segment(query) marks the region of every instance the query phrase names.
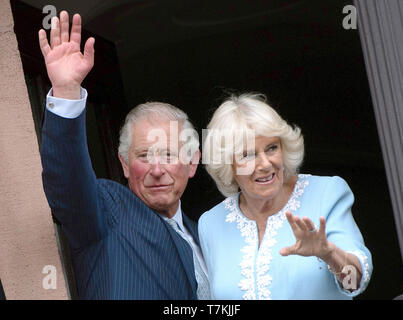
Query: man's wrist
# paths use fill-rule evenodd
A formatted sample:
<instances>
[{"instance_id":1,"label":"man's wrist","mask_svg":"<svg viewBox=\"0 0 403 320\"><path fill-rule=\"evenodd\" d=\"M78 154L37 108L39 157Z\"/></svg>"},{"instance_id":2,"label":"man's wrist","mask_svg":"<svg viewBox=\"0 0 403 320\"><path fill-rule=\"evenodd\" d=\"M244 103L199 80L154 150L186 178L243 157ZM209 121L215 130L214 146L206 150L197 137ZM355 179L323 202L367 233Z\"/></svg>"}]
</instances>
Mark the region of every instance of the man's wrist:
<instances>
[{"instance_id":1,"label":"man's wrist","mask_svg":"<svg viewBox=\"0 0 403 320\"><path fill-rule=\"evenodd\" d=\"M53 87L53 97L64 99L73 100L80 100L81 98L81 86L79 85L73 85L73 86Z\"/></svg>"},{"instance_id":2,"label":"man's wrist","mask_svg":"<svg viewBox=\"0 0 403 320\"><path fill-rule=\"evenodd\" d=\"M77 118L85 109L87 96L87 92L84 88L80 87L80 99L70 99L74 97L68 96L71 98L63 98L55 97L53 93L53 88L49 91L46 97L46 106L47 110L61 117L70 119Z\"/></svg>"}]
</instances>

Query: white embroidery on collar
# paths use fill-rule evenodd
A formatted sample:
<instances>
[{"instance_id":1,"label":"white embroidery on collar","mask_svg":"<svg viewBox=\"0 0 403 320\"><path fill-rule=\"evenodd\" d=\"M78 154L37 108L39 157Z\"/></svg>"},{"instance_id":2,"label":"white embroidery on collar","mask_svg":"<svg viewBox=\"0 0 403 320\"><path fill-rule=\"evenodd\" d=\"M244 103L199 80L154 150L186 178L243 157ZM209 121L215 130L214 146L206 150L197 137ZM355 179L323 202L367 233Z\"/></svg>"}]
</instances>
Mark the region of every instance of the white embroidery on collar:
<instances>
[{"instance_id":1,"label":"white embroidery on collar","mask_svg":"<svg viewBox=\"0 0 403 320\"><path fill-rule=\"evenodd\" d=\"M243 255L240 265L241 269L241 274L244 278L240 280L238 285L245 293L242 299L249 300L267 300L271 299L271 293L268 288L272 281L272 277L268 273L272 259L271 248L278 242L275 238L278 229L282 227L283 223L286 218L285 213L287 210L296 211L300 206L300 201L297 199L303 194L305 187L310 183L306 178L311 175L298 174L298 181L297 181L292 194L286 205L277 213L271 216L267 220L265 233L259 248L258 247L258 232L256 222L245 217L240 211L238 205L238 195L227 198L224 202L226 208L230 211L226 218L226 222L230 223L237 222L237 227L245 239L246 245L240 250Z\"/></svg>"}]
</instances>

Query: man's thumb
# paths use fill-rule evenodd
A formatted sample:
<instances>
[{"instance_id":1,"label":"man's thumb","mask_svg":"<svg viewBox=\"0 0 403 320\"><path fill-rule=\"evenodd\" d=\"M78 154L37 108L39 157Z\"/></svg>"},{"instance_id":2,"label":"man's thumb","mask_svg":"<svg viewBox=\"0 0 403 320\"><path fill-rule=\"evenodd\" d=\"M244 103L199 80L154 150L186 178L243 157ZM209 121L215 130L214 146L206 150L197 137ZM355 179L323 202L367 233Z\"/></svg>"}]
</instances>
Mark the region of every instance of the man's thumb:
<instances>
[{"instance_id":1,"label":"man's thumb","mask_svg":"<svg viewBox=\"0 0 403 320\"><path fill-rule=\"evenodd\" d=\"M94 50L95 39L92 37L88 39L87 40L84 47L84 58L89 64L92 67L94 63L94 58L95 48Z\"/></svg>"}]
</instances>

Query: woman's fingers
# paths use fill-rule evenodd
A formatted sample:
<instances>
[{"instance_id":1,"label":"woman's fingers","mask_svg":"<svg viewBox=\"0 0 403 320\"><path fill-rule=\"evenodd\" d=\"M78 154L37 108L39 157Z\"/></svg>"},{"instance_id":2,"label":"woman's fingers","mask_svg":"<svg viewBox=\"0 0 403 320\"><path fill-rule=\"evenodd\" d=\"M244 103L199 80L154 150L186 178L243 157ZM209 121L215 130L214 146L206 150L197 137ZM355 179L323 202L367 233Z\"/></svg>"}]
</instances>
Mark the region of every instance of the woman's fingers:
<instances>
[{"instance_id":1,"label":"woman's fingers","mask_svg":"<svg viewBox=\"0 0 403 320\"><path fill-rule=\"evenodd\" d=\"M315 224L307 217L303 217L302 219L308 231L314 232L312 231L316 230Z\"/></svg>"},{"instance_id":2,"label":"woman's fingers","mask_svg":"<svg viewBox=\"0 0 403 320\"><path fill-rule=\"evenodd\" d=\"M316 231L322 236L326 237L326 221L324 217L322 215L320 218L320 226L318 230L315 225L311 219L307 217L303 217L302 219L297 216L294 215L289 211L286 212L286 217L294 233L298 238L297 233L297 232L302 231L312 231L310 232Z\"/></svg>"},{"instance_id":3,"label":"woman's fingers","mask_svg":"<svg viewBox=\"0 0 403 320\"><path fill-rule=\"evenodd\" d=\"M60 14L60 34L61 42L69 42L69 16L67 11L62 11Z\"/></svg>"},{"instance_id":4,"label":"woman's fingers","mask_svg":"<svg viewBox=\"0 0 403 320\"><path fill-rule=\"evenodd\" d=\"M308 229L304 222L297 216L294 216L294 220L296 225L297 225L299 229L303 231L307 231Z\"/></svg>"},{"instance_id":5,"label":"woman's fingers","mask_svg":"<svg viewBox=\"0 0 403 320\"><path fill-rule=\"evenodd\" d=\"M311 219L307 217L300 218L297 216L291 214L288 210L286 213L286 217L292 229L296 239L296 243L291 246L282 248L279 253L283 256L293 255L310 256L314 256L321 250L320 246L322 246L323 239L326 239L326 222L324 217L320 217L320 229L316 229L315 225Z\"/></svg>"},{"instance_id":6,"label":"woman's fingers","mask_svg":"<svg viewBox=\"0 0 403 320\"><path fill-rule=\"evenodd\" d=\"M294 218L291 212L289 211L288 210L285 214L289 224L290 224L291 227L294 232L295 232L298 227L297 226L295 222L294 223Z\"/></svg>"},{"instance_id":7,"label":"woman's fingers","mask_svg":"<svg viewBox=\"0 0 403 320\"><path fill-rule=\"evenodd\" d=\"M60 45L61 41L60 36L60 25L59 18L56 16L51 19L50 44L52 49L57 46Z\"/></svg>"},{"instance_id":8,"label":"woman's fingers","mask_svg":"<svg viewBox=\"0 0 403 320\"><path fill-rule=\"evenodd\" d=\"M292 215L293 214L289 211L286 212L286 217L294 233L294 234L299 231L305 231L313 229L314 228L308 227L306 226L305 222L301 220L298 216Z\"/></svg>"},{"instance_id":9,"label":"woman's fingers","mask_svg":"<svg viewBox=\"0 0 403 320\"><path fill-rule=\"evenodd\" d=\"M293 230L293 231L297 231L298 229L302 231L313 231L315 230L323 233L325 232L326 222L324 217L320 217L320 226L319 230L317 229L315 225L311 219L307 217L303 217L302 219L297 216L291 215L293 214L289 211L286 212L286 217L289 223Z\"/></svg>"},{"instance_id":10,"label":"woman's fingers","mask_svg":"<svg viewBox=\"0 0 403 320\"><path fill-rule=\"evenodd\" d=\"M290 255L295 254L295 245L292 246L286 247L285 247L280 250L280 254L283 256L287 256Z\"/></svg>"},{"instance_id":11,"label":"woman's fingers","mask_svg":"<svg viewBox=\"0 0 403 320\"><path fill-rule=\"evenodd\" d=\"M320 225L319 232L321 235L326 237L326 221L324 217L322 215L320 218Z\"/></svg>"}]
</instances>

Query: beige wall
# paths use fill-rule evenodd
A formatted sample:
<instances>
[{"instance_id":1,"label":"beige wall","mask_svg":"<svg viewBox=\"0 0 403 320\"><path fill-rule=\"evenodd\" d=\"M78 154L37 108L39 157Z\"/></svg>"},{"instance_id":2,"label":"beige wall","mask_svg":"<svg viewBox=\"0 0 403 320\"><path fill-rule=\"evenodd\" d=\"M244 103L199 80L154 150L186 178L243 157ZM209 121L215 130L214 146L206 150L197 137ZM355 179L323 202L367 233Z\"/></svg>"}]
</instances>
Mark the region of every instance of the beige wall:
<instances>
[{"instance_id":1,"label":"beige wall","mask_svg":"<svg viewBox=\"0 0 403 320\"><path fill-rule=\"evenodd\" d=\"M54 229L49 208L42 188L40 155L25 81L16 39L13 29L13 20L9 0L0 0L0 151L0 276L7 299L68 299L67 292L58 252ZM47 264L56 267L56 289L43 289L43 279L47 276L41 272Z\"/></svg>"}]
</instances>

